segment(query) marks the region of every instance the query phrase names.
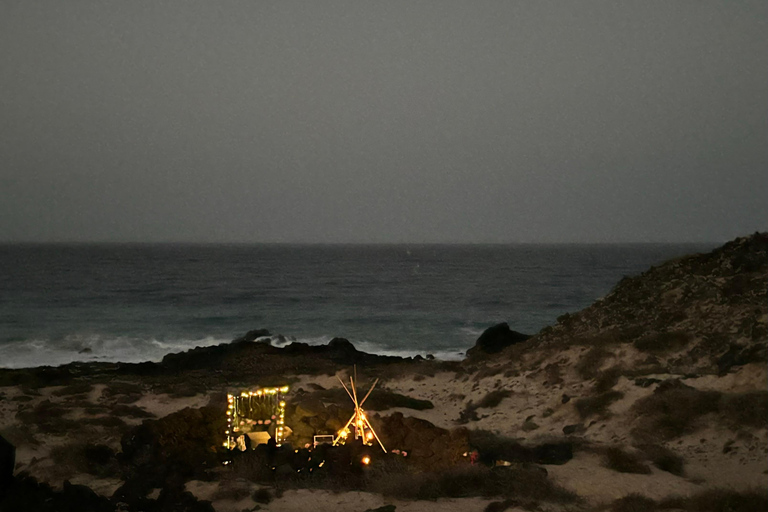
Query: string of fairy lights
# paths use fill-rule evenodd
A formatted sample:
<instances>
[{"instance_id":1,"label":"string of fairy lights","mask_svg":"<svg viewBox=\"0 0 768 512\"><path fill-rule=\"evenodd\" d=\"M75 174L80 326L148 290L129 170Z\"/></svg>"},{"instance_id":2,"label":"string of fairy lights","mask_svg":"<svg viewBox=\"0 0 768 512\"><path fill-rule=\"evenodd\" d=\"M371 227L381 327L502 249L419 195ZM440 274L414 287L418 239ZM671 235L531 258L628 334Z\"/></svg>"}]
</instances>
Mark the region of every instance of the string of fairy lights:
<instances>
[{"instance_id":1,"label":"string of fairy lights","mask_svg":"<svg viewBox=\"0 0 768 512\"><path fill-rule=\"evenodd\" d=\"M268 400L272 410L277 410L274 415L275 425L275 441L277 446L281 446L285 435L285 411L286 403L282 396L289 391L288 385L279 387L259 388L252 391L243 391L239 395L231 394L227 395L228 404L226 413L227 417L226 440L222 445L228 449L234 449L237 445L237 438L241 436L240 432L240 421L246 418L245 411L251 412L254 407L254 400L258 402ZM271 421L271 417L267 422Z\"/></svg>"}]
</instances>

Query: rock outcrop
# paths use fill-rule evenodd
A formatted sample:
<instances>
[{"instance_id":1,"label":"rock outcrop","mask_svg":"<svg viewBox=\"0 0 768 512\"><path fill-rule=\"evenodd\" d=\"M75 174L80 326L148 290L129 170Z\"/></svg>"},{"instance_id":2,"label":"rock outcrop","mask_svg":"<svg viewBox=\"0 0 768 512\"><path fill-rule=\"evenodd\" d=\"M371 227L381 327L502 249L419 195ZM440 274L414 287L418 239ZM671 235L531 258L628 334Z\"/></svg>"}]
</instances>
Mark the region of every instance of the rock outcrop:
<instances>
[{"instance_id":1,"label":"rock outcrop","mask_svg":"<svg viewBox=\"0 0 768 512\"><path fill-rule=\"evenodd\" d=\"M401 413L395 413L389 416L377 418L374 425L386 447L391 450L396 449L407 452L410 462L420 469L433 471L449 468L468 461L465 455L469 449L469 431L464 428L449 430L438 427L427 421L412 417L406 417Z\"/></svg>"},{"instance_id":2,"label":"rock outcrop","mask_svg":"<svg viewBox=\"0 0 768 512\"><path fill-rule=\"evenodd\" d=\"M544 329L529 341L534 347L553 346L565 342L577 342L587 345L603 345L617 343L631 343L639 350L666 364L671 369L695 369L722 374L735 365L768 361L768 233L757 233L751 236L739 238L711 252L678 258L652 268L636 277L624 277L608 295L582 311L560 317L556 325Z\"/></svg>"},{"instance_id":3,"label":"rock outcrop","mask_svg":"<svg viewBox=\"0 0 768 512\"><path fill-rule=\"evenodd\" d=\"M467 351L468 357L477 357L482 355L493 354L500 352L508 347L528 340L532 336L511 330L508 324L505 322L492 326L485 330L477 340L475 346Z\"/></svg>"},{"instance_id":4,"label":"rock outcrop","mask_svg":"<svg viewBox=\"0 0 768 512\"><path fill-rule=\"evenodd\" d=\"M5 492L10 486L12 482L15 464L15 447L3 437L0 434L0 499L2 498Z\"/></svg>"}]
</instances>

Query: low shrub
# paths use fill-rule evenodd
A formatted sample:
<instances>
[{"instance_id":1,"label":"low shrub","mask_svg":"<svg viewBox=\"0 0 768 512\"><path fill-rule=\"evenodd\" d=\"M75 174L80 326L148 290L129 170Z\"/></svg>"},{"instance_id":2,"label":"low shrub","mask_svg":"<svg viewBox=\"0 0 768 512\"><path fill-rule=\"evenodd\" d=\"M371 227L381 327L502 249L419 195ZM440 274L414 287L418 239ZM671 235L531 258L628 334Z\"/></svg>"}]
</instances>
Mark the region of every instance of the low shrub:
<instances>
[{"instance_id":1,"label":"low shrub","mask_svg":"<svg viewBox=\"0 0 768 512\"><path fill-rule=\"evenodd\" d=\"M254 492L252 498L256 503L263 504L267 504L271 502L273 498L271 491L267 488L260 488Z\"/></svg>"},{"instance_id":2,"label":"low shrub","mask_svg":"<svg viewBox=\"0 0 768 512\"><path fill-rule=\"evenodd\" d=\"M142 419L145 418L151 418L155 417L155 415L137 406L127 405L123 404L119 404L112 407L111 408L110 412L117 416Z\"/></svg>"},{"instance_id":3,"label":"low shrub","mask_svg":"<svg viewBox=\"0 0 768 512\"><path fill-rule=\"evenodd\" d=\"M688 345L691 339L688 333L677 331L664 331L662 332L649 334L634 341L635 348L643 352L660 353L669 352L681 349Z\"/></svg>"},{"instance_id":4,"label":"low shrub","mask_svg":"<svg viewBox=\"0 0 768 512\"><path fill-rule=\"evenodd\" d=\"M659 503L659 509L676 509L688 512L752 512L768 510L768 492L764 489L758 489L739 492L729 489L713 489L707 490L687 498L672 498L664 500Z\"/></svg>"},{"instance_id":5,"label":"low shrub","mask_svg":"<svg viewBox=\"0 0 768 512\"><path fill-rule=\"evenodd\" d=\"M385 478L380 478L370 484L369 490L400 499L432 500L443 497L456 498L474 496L493 497L500 496L561 502L572 502L576 499L573 494L552 484L547 478L545 473L537 468L489 468L482 466L465 466L438 473L392 474Z\"/></svg>"},{"instance_id":6,"label":"low shrub","mask_svg":"<svg viewBox=\"0 0 768 512\"><path fill-rule=\"evenodd\" d=\"M746 426L758 428L765 428L768 415L768 391L755 391L743 393L723 395L720 402L720 412L727 423L736 428Z\"/></svg>"},{"instance_id":7,"label":"low shrub","mask_svg":"<svg viewBox=\"0 0 768 512\"><path fill-rule=\"evenodd\" d=\"M632 453L627 452L617 447L610 447L605 452L603 461L605 466L615 471L623 473L644 474L650 474L651 470L649 466L643 462L640 457Z\"/></svg>"},{"instance_id":8,"label":"low shrub","mask_svg":"<svg viewBox=\"0 0 768 512\"><path fill-rule=\"evenodd\" d=\"M684 476L684 459L670 450L660 445L648 444L635 446L646 454L655 467L663 471L679 476Z\"/></svg>"},{"instance_id":9,"label":"low shrub","mask_svg":"<svg viewBox=\"0 0 768 512\"><path fill-rule=\"evenodd\" d=\"M85 394L91 392L93 388L92 384L88 382L78 382L67 386L52 393L55 396L59 397L72 395Z\"/></svg>"},{"instance_id":10,"label":"low shrub","mask_svg":"<svg viewBox=\"0 0 768 512\"><path fill-rule=\"evenodd\" d=\"M595 393L604 393L610 391L618 382L622 374L622 369L618 367L613 367L601 372L597 377L594 386Z\"/></svg>"},{"instance_id":11,"label":"low shrub","mask_svg":"<svg viewBox=\"0 0 768 512\"><path fill-rule=\"evenodd\" d=\"M78 421L72 420L64 417L68 410L60 405L44 399L33 408L20 410L15 417L26 426L35 425L41 433L56 435L63 435L77 430L82 424Z\"/></svg>"},{"instance_id":12,"label":"low shrub","mask_svg":"<svg viewBox=\"0 0 768 512\"><path fill-rule=\"evenodd\" d=\"M75 472L82 472L102 478L117 477L120 473L120 467L114 451L109 446L98 444L73 444L54 447L51 451L51 457L56 464L70 468Z\"/></svg>"},{"instance_id":13,"label":"low shrub","mask_svg":"<svg viewBox=\"0 0 768 512\"><path fill-rule=\"evenodd\" d=\"M639 494L634 493L614 501L611 505L610 512L653 512L658 510L657 505L655 501Z\"/></svg>"},{"instance_id":14,"label":"low shrub","mask_svg":"<svg viewBox=\"0 0 768 512\"><path fill-rule=\"evenodd\" d=\"M604 360L611 354L600 346L595 346L588 351L584 356L579 359L575 366L575 370L580 377L585 380L589 380L596 377Z\"/></svg>"},{"instance_id":15,"label":"low shrub","mask_svg":"<svg viewBox=\"0 0 768 512\"><path fill-rule=\"evenodd\" d=\"M637 401L632 407L639 417L639 424L633 431L633 436L638 439L645 439L649 441L659 440L666 441L696 431L696 420L703 415L718 411L721 393L714 391L701 391L686 385L678 380L670 380L662 383L655 389L653 394Z\"/></svg>"},{"instance_id":16,"label":"low shrub","mask_svg":"<svg viewBox=\"0 0 768 512\"><path fill-rule=\"evenodd\" d=\"M82 418L79 422L83 424L96 426L100 426L110 428L117 428L121 429L127 426L125 421L120 418L116 416L107 415L105 416L100 416L89 418Z\"/></svg>"},{"instance_id":17,"label":"low shrub","mask_svg":"<svg viewBox=\"0 0 768 512\"><path fill-rule=\"evenodd\" d=\"M139 385L131 382L113 381L104 389L103 394L108 397L112 397L117 395L136 394L142 395L144 389Z\"/></svg>"},{"instance_id":18,"label":"low shrub","mask_svg":"<svg viewBox=\"0 0 768 512\"><path fill-rule=\"evenodd\" d=\"M607 417L609 413L608 408L611 404L620 399L625 395L621 392L615 391L609 391L593 397L587 397L576 400L575 405L580 417L583 419L593 416Z\"/></svg>"},{"instance_id":19,"label":"low shrub","mask_svg":"<svg viewBox=\"0 0 768 512\"><path fill-rule=\"evenodd\" d=\"M476 411L480 408L493 408L499 405L503 399L511 395L511 391L502 389L492 391L485 395L479 402L475 403L470 400L466 405L464 410L460 414L458 421L461 424L471 421L478 421L479 419Z\"/></svg>"},{"instance_id":20,"label":"low shrub","mask_svg":"<svg viewBox=\"0 0 768 512\"><path fill-rule=\"evenodd\" d=\"M364 406L366 410L375 411L382 411L388 409L397 407L418 410L424 410L433 409L434 406L431 401L412 398L407 396L384 389L374 389L370 396L365 402ZM318 400L327 404L334 404L346 407L349 402L349 398L346 392L341 388L333 388L331 389L314 391L305 395L301 400L312 401ZM297 405L301 405L301 401L296 401Z\"/></svg>"},{"instance_id":21,"label":"low shrub","mask_svg":"<svg viewBox=\"0 0 768 512\"><path fill-rule=\"evenodd\" d=\"M469 443L472 448L478 450L480 462L487 465L493 465L496 461L501 460L518 463L552 464L557 465L567 463L573 456L573 443L569 442L546 443L532 446L523 446L516 440L498 435L490 431L477 429L469 431Z\"/></svg>"},{"instance_id":22,"label":"low shrub","mask_svg":"<svg viewBox=\"0 0 768 512\"><path fill-rule=\"evenodd\" d=\"M487 394L477 403L476 408L493 408L499 405L504 398L511 396L511 392L509 390L505 390L501 389L492 391Z\"/></svg>"}]
</instances>

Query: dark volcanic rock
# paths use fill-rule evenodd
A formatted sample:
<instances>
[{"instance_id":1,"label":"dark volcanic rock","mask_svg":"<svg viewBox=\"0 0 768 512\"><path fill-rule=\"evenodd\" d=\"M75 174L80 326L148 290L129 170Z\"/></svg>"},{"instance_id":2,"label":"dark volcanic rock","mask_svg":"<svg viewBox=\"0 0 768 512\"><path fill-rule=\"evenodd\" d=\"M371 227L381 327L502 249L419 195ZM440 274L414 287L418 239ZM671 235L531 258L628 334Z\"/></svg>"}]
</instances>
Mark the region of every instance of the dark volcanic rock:
<instances>
[{"instance_id":1,"label":"dark volcanic rock","mask_svg":"<svg viewBox=\"0 0 768 512\"><path fill-rule=\"evenodd\" d=\"M88 487L77 485L73 485L65 480L62 491L54 491L48 484L40 483L34 478L26 474L22 473L15 478L13 484L0 500L0 511L5 512L27 511L42 512L113 512L116 508L108 499L99 496Z\"/></svg>"},{"instance_id":2,"label":"dark volcanic rock","mask_svg":"<svg viewBox=\"0 0 768 512\"><path fill-rule=\"evenodd\" d=\"M212 407L206 407L198 409L187 408L157 420L145 420L141 425L124 435L121 441L123 463L129 468L129 477L146 481L146 486L163 487L157 483L164 483L169 480L182 481L200 474L217 465L218 457L216 452L226 425L222 411ZM133 485L143 487L139 481L133 481Z\"/></svg>"},{"instance_id":3,"label":"dark volcanic rock","mask_svg":"<svg viewBox=\"0 0 768 512\"><path fill-rule=\"evenodd\" d=\"M510 329L508 324L505 322L493 326L485 330L477 340L475 346L467 351L467 355L471 357L483 354L492 354L497 353L509 346L528 340L531 336L514 331Z\"/></svg>"},{"instance_id":4,"label":"dark volcanic rock","mask_svg":"<svg viewBox=\"0 0 768 512\"><path fill-rule=\"evenodd\" d=\"M449 468L466 461L464 454L469 450L469 431L464 428L449 430L440 428L425 420L411 417L406 417L401 413L397 413L381 418L374 424L385 446L389 450L396 449L407 452L410 462L419 468L432 471Z\"/></svg>"},{"instance_id":5,"label":"dark volcanic rock","mask_svg":"<svg viewBox=\"0 0 768 512\"><path fill-rule=\"evenodd\" d=\"M267 343L255 343L241 338L228 344L206 347L199 347L185 352L165 355L160 365L164 370L177 373L198 370L220 370L226 374L247 375L259 374L264 375L268 372L273 375L284 373L331 373L336 371L339 366L387 364L406 360L402 358L393 356L380 356L359 351L345 338L334 338L326 345L311 345L304 343L295 342L283 347L275 347Z\"/></svg>"},{"instance_id":6,"label":"dark volcanic rock","mask_svg":"<svg viewBox=\"0 0 768 512\"><path fill-rule=\"evenodd\" d=\"M267 337L272 334L266 329L257 329L255 330L250 330L243 336L234 340L233 342L252 342L259 338L263 337Z\"/></svg>"},{"instance_id":7,"label":"dark volcanic rock","mask_svg":"<svg viewBox=\"0 0 768 512\"><path fill-rule=\"evenodd\" d=\"M470 443L473 449L478 450L481 462L488 465L493 465L497 461L502 460L514 463L556 465L564 464L573 458L573 444L567 441L529 446L524 446L516 440L496 435L488 431L476 430L471 432Z\"/></svg>"},{"instance_id":8,"label":"dark volcanic rock","mask_svg":"<svg viewBox=\"0 0 768 512\"><path fill-rule=\"evenodd\" d=\"M5 492L12 483L15 464L15 447L0 435L0 497L1 499Z\"/></svg>"}]
</instances>

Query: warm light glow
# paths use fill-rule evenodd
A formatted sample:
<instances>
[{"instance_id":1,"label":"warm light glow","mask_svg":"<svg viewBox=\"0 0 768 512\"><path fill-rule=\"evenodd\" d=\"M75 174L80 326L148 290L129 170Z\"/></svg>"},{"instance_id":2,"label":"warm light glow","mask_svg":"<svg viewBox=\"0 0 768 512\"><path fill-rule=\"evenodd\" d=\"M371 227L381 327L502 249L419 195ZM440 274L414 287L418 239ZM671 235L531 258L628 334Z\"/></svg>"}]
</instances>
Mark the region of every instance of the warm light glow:
<instances>
[{"instance_id":1,"label":"warm light glow","mask_svg":"<svg viewBox=\"0 0 768 512\"><path fill-rule=\"evenodd\" d=\"M262 399L269 399L273 397L277 400L277 414L272 417L279 426L276 430L275 435L275 441L279 447L282 443L285 434L284 423L286 402L282 398L281 393L286 393L289 389L288 385L283 387L261 388L249 391L241 391L239 395L235 394L227 394L227 429L225 432L227 439L225 446L231 448L237 445L234 437L236 432L242 430L237 426L232 425L234 419L236 424L244 425L245 423L242 414L240 405L244 405L238 400L247 399L251 400L255 396ZM263 423L268 424L272 422L268 420ZM260 420L257 424L263 424Z\"/></svg>"},{"instance_id":2,"label":"warm light glow","mask_svg":"<svg viewBox=\"0 0 768 512\"><path fill-rule=\"evenodd\" d=\"M362 459L362 463L365 465L369 465L371 460L369 456L364 456Z\"/></svg>"},{"instance_id":3,"label":"warm light glow","mask_svg":"<svg viewBox=\"0 0 768 512\"><path fill-rule=\"evenodd\" d=\"M366 439L370 441L370 439L371 441L374 437L372 433L373 432L368 432L366 436Z\"/></svg>"}]
</instances>

